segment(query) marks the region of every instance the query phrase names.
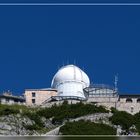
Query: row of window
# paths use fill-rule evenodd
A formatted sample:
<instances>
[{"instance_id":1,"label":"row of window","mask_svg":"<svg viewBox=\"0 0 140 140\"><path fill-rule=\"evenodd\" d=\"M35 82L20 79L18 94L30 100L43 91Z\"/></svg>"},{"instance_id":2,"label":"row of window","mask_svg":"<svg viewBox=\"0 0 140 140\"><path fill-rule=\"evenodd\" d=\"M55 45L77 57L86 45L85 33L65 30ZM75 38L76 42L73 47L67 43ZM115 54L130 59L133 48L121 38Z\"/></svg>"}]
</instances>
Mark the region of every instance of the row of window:
<instances>
[{"instance_id":1,"label":"row of window","mask_svg":"<svg viewBox=\"0 0 140 140\"><path fill-rule=\"evenodd\" d=\"M128 103L132 103L134 101L130 98L127 98L126 101ZM137 101L137 103L140 103L140 98L138 98Z\"/></svg>"}]
</instances>

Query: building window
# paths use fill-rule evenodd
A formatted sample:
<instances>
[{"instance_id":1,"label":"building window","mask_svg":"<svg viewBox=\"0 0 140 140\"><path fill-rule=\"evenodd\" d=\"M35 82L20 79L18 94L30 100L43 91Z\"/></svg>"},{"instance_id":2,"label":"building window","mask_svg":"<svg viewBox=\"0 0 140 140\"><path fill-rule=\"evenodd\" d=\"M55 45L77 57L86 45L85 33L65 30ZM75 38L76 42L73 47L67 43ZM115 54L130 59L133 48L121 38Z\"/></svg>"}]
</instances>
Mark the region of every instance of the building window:
<instances>
[{"instance_id":1,"label":"building window","mask_svg":"<svg viewBox=\"0 0 140 140\"><path fill-rule=\"evenodd\" d=\"M137 103L140 103L140 98L138 98L137 101Z\"/></svg>"},{"instance_id":2,"label":"building window","mask_svg":"<svg viewBox=\"0 0 140 140\"><path fill-rule=\"evenodd\" d=\"M32 92L32 97L35 97L36 95L36 93L34 92Z\"/></svg>"},{"instance_id":3,"label":"building window","mask_svg":"<svg viewBox=\"0 0 140 140\"><path fill-rule=\"evenodd\" d=\"M35 104L35 99L32 99L32 103Z\"/></svg>"},{"instance_id":4,"label":"building window","mask_svg":"<svg viewBox=\"0 0 140 140\"><path fill-rule=\"evenodd\" d=\"M131 107L131 113L133 113L134 109L134 107Z\"/></svg>"},{"instance_id":5,"label":"building window","mask_svg":"<svg viewBox=\"0 0 140 140\"><path fill-rule=\"evenodd\" d=\"M127 98L126 101L126 103L132 103L132 99L131 98Z\"/></svg>"}]
</instances>

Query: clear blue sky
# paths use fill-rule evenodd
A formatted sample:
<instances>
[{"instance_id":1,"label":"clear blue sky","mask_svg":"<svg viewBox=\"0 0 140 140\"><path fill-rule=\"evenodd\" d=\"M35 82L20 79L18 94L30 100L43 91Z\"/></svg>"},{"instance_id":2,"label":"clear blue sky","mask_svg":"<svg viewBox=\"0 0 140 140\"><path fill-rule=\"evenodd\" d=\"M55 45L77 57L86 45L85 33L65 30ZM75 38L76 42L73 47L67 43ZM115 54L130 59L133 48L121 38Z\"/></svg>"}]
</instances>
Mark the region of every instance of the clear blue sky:
<instances>
[{"instance_id":1,"label":"clear blue sky","mask_svg":"<svg viewBox=\"0 0 140 140\"><path fill-rule=\"evenodd\" d=\"M23 93L25 88L46 88L50 87L51 81L58 68L68 63L70 64L76 61L76 65L85 70L85 72L89 75L90 79L93 83L103 83L113 85L114 80L114 76L117 72L119 76L119 82L118 84L120 92L125 93L140 93L140 6L0 6L0 92L10 90L17 94Z\"/></svg>"}]
</instances>

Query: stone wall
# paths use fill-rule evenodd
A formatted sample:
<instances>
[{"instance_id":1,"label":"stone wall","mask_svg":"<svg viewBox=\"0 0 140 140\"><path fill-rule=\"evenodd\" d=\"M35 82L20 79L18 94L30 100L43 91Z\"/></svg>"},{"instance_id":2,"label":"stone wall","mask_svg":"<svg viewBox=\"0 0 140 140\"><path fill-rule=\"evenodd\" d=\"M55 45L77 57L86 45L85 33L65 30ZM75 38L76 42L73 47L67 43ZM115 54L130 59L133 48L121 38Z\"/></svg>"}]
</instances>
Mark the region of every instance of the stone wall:
<instances>
[{"instance_id":1,"label":"stone wall","mask_svg":"<svg viewBox=\"0 0 140 140\"><path fill-rule=\"evenodd\" d=\"M112 97L108 98L110 97L96 97L92 98L89 98L87 102L95 103L95 104L104 106L108 109L111 109L109 108L113 107L121 111L127 111L128 113L135 114L140 111L140 102L137 102L137 99L139 98L131 98L132 102L127 102L127 98Z\"/></svg>"},{"instance_id":2,"label":"stone wall","mask_svg":"<svg viewBox=\"0 0 140 140\"><path fill-rule=\"evenodd\" d=\"M104 97L100 96L102 97L94 97L88 98L87 102L92 102L97 103L95 102L102 103L107 103L105 102L110 103L114 102L112 103L117 102L118 98L119 97Z\"/></svg>"},{"instance_id":3,"label":"stone wall","mask_svg":"<svg viewBox=\"0 0 140 140\"><path fill-rule=\"evenodd\" d=\"M132 100L132 102L126 102L127 98L120 98L118 102L117 103L117 109L121 111L127 111L129 113L134 114L140 111L140 102L137 102L137 99L139 98L131 98Z\"/></svg>"},{"instance_id":4,"label":"stone wall","mask_svg":"<svg viewBox=\"0 0 140 140\"><path fill-rule=\"evenodd\" d=\"M92 97L94 98L89 98L87 102L90 103L94 103L98 105L101 105L107 108L108 109L110 109L112 107L116 108L116 104L117 104L118 97Z\"/></svg>"},{"instance_id":5,"label":"stone wall","mask_svg":"<svg viewBox=\"0 0 140 140\"><path fill-rule=\"evenodd\" d=\"M136 97L131 98L132 102L127 102L127 97L123 98L118 96L96 96L93 97L89 97L87 101L84 101L84 103L93 103L99 105L105 106L107 109L111 109L109 108L113 107L121 111L127 111L129 113L134 114L140 111L140 102L136 101L140 98ZM51 89L49 90L27 90L25 91L26 105L30 105L28 106L35 105L42 105L43 102L48 99L52 96L56 96L57 94L56 90L51 90ZM54 101L56 102L52 102L46 103L42 106L46 107L50 107L54 104L56 104L58 105L63 103L63 101ZM71 104L79 102L80 101L72 100L68 100L69 104ZM35 103L32 103L32 99L35 99ZM32 93L35 93L35 97L32 96Z\"/></svg>"}]
</instances>

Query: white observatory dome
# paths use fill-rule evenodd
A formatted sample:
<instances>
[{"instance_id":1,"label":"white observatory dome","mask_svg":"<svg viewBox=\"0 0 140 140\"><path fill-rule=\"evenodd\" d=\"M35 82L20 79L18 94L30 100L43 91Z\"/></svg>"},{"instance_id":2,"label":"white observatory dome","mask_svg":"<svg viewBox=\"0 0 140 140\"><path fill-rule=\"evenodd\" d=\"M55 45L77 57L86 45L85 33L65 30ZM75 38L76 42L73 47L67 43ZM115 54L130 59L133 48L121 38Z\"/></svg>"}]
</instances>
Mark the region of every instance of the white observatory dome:
<instances>
[{"instance_id":1,"label":"white observatory dome","mask_svg":"<svg viewBox=\"0 0 140 140\"><path fill-rule=\"evenodd\" d=\"M70 97L73 96L73 97L75 96L81 98L85 98L83 90L84 88L89 86L90 82L90 81L86 73L76 66L74 65L69 65L65 66L59 69L58 71L53 78L51 86L53 87L51 88L56 88L58 91L58 96L66 96Z\"/></svg>"}]
</instances>

